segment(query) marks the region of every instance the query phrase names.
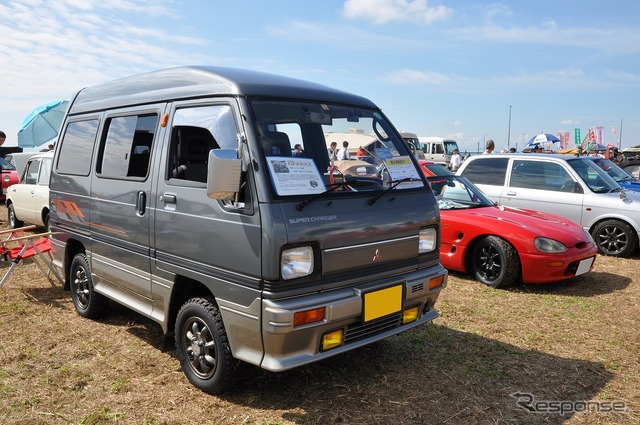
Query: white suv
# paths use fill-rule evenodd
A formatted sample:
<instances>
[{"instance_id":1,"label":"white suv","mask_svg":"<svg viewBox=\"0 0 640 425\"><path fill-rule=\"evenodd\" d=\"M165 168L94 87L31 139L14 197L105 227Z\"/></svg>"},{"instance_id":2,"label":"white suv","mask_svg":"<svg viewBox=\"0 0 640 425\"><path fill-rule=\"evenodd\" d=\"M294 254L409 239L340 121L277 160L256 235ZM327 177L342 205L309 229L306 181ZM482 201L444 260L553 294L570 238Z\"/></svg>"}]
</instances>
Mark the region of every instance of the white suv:
<instances>
[{"instance_id":1,"label":"white suv","mask_svg":"<svg viewBox=\"0 0 640 425\"><path fill-rule=\"evenodd\" d=\"M53 155L53 151L38 153L29 158L21 173L20 182L9 187L7 191L6 204L8 211L8 217L9 225L13 228L21 227L26 223L33 224L48 228L49 214L49 184Z\"/></svg>"},{"instance_id":2,"label":"white suv","mask_svg":"<svg viewBox=\"0 0 640 425\"><path fill-rule=\"evenodd\" d=\"M592 161L584 157L546 154L491 154L474 156L466 160L456 174L464 176L475 184L494 201L505 206L537 210L559 215L580 224L589 231L602 254L621 257L629 257L638 247L640 227L640 193L624 190L604 171Z\"/></svg>"}]
</instances>

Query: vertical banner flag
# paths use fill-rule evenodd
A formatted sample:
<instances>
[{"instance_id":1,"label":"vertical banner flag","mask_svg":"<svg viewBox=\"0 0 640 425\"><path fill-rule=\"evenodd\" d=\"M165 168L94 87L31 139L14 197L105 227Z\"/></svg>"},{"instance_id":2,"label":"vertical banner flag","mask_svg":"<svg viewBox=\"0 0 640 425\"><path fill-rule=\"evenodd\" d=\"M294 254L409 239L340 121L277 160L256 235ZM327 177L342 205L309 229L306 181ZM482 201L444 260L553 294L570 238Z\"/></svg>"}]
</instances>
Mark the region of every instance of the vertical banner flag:
<instances>
[{"instance_id":1,"label":"vertical banner flag","mask_svg":"<svg viewBox=\"0 0 640 425\"><path fill-rule=\"evenodd\" d=\"M580 130L579 128L575 128L574 133L574 142L576 146L581 145Z\"/></svg>"}]
</instances>

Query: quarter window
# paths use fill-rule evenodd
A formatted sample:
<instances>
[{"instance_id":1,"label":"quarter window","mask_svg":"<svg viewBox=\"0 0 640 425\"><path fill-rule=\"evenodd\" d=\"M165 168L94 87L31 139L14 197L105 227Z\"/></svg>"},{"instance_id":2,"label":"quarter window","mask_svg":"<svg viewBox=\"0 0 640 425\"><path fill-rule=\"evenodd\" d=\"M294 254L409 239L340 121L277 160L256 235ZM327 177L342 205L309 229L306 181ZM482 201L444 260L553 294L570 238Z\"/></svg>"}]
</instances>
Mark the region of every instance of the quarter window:
<instances>
[{"instance_id":1,"label":"quarter window","mask_svg":"<svg viewBox=\"0 0 640 425\"><path fill-rule=\"evenodd\" d=\"M506 171L508 164L509 158L484 158L480 160L471 161L461 174L476 184L481 184L503 186L505 181Z\"/></svg>"},{"instance_id":2,"label":"quarter window","mask_svg":"<svg viewBox=\"0 0 640 425\"><path fill-rule=\"evenodd\" d=\"M78 121L69 123L66 130L61 144L59 158L57 165L58 172L61 174L66 174L82 176L88 176L91 166L93 149L97 133L99 123L98 119L92 119L90 120Z\"/></svg>"}]
</instances>

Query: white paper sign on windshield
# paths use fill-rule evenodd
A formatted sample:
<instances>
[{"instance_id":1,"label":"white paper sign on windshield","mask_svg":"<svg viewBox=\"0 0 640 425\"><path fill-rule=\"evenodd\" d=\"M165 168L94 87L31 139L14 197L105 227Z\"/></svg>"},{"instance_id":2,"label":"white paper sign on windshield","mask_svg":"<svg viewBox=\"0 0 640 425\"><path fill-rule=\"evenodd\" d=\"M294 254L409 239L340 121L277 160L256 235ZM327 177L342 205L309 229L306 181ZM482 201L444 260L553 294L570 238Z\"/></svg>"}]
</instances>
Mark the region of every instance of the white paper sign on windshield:
<instances>
[{"instance_id":1,"label":"white paper sign on windshield","mask_svg":"<svg viewBox=\"0 0 640 425\"><path fill-rule=\"evenodd\" d=\"M398 185L398 188L422 187L423 185L421 178L414 164L408 156L399 156L401 157L386 158L384 161L392 181L399 181L406 178L411 178L417 180L404 182Z\"/></svg>"},{"instance_id":2,"label":"white paper sign on windshield","mask_svg":"<svg viewBox=\"0 0 640 425\"><path fill-rule=\"evenodd\" d=\"M309 158L297 158L267 157L267 161L272 179L278 195L300 195L321 193L325 191L325 187L321 176L313 160Z\"/></svg>"}]
</instances>

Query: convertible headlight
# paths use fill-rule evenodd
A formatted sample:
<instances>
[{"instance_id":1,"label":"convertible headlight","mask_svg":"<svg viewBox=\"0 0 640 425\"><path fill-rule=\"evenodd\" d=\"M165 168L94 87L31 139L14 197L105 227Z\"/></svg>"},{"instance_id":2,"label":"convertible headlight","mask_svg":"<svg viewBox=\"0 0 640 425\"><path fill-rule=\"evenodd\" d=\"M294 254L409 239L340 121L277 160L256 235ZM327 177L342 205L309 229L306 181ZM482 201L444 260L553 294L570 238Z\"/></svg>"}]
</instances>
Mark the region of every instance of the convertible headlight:
<instances>
[{"instance_id":1,"label":"convertible headlight","mask_svg":"<svg viewBox=\"0 0 640 425\"><path fill-rule=\"evenodd\" d=\"M537 249L543 252L550 253L561 253L566 251L566 246L560 242L553 239L548 238L544 237L538 237L534 239L534 244Z\"/></svg>"},{"instance_id":2,"label":"convertible headlight","mask_svg":"<svg viewBox=\"0 0 640 425\"><path fill-rule=\"evenodd\" d=\"M289 280L309 275L313 272L314 266L314 262L313 249L308 246L303 246L283 250L281 258L281 272L284 280Z\"/></svg>"},{"instance_id":3,"label":"convertible headlight","mask_svg":"<svg viewBox=\"0 0 640 425\"><path fill-rule=\"evenodd\" d=\"M421 228L419 234L419 253L421 254L433 251L437 245L437 233L435 228Z\"/></svg>"}]
</instances>

